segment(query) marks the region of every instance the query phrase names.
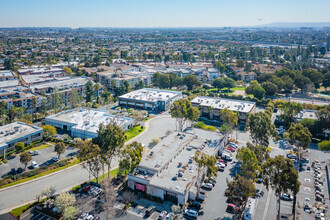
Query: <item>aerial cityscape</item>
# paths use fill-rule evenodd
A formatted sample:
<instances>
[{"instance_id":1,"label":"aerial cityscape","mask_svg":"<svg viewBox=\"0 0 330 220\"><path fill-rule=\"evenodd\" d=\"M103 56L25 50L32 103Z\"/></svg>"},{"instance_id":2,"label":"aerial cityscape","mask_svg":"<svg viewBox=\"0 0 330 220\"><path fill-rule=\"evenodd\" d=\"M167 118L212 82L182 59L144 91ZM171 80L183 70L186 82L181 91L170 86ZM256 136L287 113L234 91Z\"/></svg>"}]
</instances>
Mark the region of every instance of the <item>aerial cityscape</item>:
<instances>
[{"instance_id":1,"label":"aerial cityscape","mask_svg":"<svg viewBox=\"0 0 330 220\"><path fill-rule=\"evenodd\" d=\"M100 0L92 1L37 0L15 1L0 0L1 11L0 16L0 220L106 220L110 219L129 220L149 219L158 220L190 219L213 220L325 220L330 218L330 7L329 1L281 0L272 2L255 0L230 2L209 0L201 1L111 1Z\"/></svg>"}]
</instances>

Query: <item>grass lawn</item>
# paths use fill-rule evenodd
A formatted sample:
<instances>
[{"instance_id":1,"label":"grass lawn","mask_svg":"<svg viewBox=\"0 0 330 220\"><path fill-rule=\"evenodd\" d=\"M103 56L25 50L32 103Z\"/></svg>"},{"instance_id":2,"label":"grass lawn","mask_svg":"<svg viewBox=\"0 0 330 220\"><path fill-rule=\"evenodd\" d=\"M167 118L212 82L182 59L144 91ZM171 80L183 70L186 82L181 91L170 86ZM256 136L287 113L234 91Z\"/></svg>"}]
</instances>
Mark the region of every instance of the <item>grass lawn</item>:
<instances>
[{"instance_id":1,"label":"grass lawn","mask_svg":"<svg viewBox=\"0 0 330 220\"><path fill-rule=\"evenodd\" d=\"M28 150L31 151L32 151L44 149L52 146L48 144L45 144L41 145L34 147Z\"/></svg>"},{"instance_id":2,"label":"grass lawn","mask_svg":"<svg viewBox=\"0 0 330 220\"><path fill-rule=\"evenodd\" d=\"M73 162L72 162L68 165L67 166L59 167L55 169L46 171L31 177L30 177L16 181L17 182L10 183L6 185L1 186L0 189L15 185L31 180L47 175L64 169L68 167L70 167L79 163L80 162L79 159L74 159Z\"/></svg>"},{"instance_id":3,"label":"grass lawn","mask_svg":"<svg viewBox=\"0 0 330 220\"><path fill-rule=\"evenodd\" d=\"M144 131L145 129L145 127L141 128L141 126L137 126L132 128L131 128L126 131L125 134L127 138L125 141L127 141L133 138Z\"/></svg>"},{"instance_id":4,"label":"grass lawn","mask_svg":"<svg viewBox=\"0 0 330 220\"><path fill-rule=\"evenodd\" d=\"M25 205L14 209L10 212L10 213L15 216L18 217L25 211L37 203L38 202L36 202L31 204L29 203Z\"/></svg>"}]
</instances>

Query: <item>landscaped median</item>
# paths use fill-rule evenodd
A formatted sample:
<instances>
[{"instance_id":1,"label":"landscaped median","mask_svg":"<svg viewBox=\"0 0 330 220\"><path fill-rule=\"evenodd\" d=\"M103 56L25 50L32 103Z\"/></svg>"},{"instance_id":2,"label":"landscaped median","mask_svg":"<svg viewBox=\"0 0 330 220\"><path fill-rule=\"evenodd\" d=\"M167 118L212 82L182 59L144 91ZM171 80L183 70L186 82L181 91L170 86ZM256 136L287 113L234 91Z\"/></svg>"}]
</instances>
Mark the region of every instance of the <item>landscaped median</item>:
<instances>
[{"instance_id":1,"label":"landscaped median","mask_svg":"<svg viewBox=\"0 0 330 220\"><path fill-rule=\"evenodd\" d=\"M1 180L0 183L0 189L15 185L29 181L49 174L59 171L77 164L79 163L79 159L73 157L71 158L65 159L46 167L41 167L37 169L17 175L16 176L16 181L14 181L13 176L10 176Z\"/></svg>"}]
</instances>

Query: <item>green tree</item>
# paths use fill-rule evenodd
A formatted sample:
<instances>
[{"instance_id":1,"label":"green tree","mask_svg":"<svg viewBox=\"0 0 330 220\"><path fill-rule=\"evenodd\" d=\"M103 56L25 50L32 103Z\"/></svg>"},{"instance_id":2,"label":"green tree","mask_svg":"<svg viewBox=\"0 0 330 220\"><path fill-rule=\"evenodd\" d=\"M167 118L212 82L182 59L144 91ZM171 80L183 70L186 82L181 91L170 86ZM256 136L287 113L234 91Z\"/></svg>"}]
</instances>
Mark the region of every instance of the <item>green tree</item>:
<instances>
[{"instance_id":1,"label":"green tree","mask_svg":"<svg viewBox=\"0 0 330 220\"><path fill-rule=\"evenodd\" d=\"M176 118L176 123L178 124L179 130L179 131L183 131L183 127L186 121L187 117L187 112L190 105L190 103L188 99L181 99L176 101L172 104L172 105L170 109L170 114L172 118Z\"/></svg>"},{"instance_id":2,"label":"green tree","mask_svg":"<svg viewBox=\"0 0 330 220\"><path fill-rule=\"evenodd\" d=\"M258 160L254 152L252 151L247 147L242 147L237 150L237 154L236 156L237 160L241 163L241 172L242 176L248 179L252 179L253 182L255 178L256 178L258 173L261 172L261 169L259 165Z\"/></svg>"},{"instance_id":3,"label":"green tree","mask_svg":"<svg viewBox=\"0 0 330 220\"><path fill-rule=\"evenodd\" d=\"M91 102L94 94L94 89L92 81L91 80L89 81L85 84L85 97L86 103L89 102Z\"/></svg>"},{"instance_id":4,"label":"green tree","mask_svg":"<svg viewBox=\"0 0 330 220\"><path fill-rule=\"evenodd\" d=\"M17 142L15 145L15 149L18 154L19 152L23 151L23 150L25 146L25 144L21 142Z\"/></svg>"},{"instance_id":5,"label":"green tree","mask_svg":"<svg viewBox=\"0 0 330 220\"><path fill-rule=\"evenodd\" d=\"M292 143L296 146L297 150L298 158L298 163L301 157L301 151L302 149L306 149L308 148L310 143L311 143L311 138L312 136L308 129L301 124L298 124L292 123L290 127L287 132L287 137L291 143Z\"/></svg>"},{"instance_id":6,"label":"green tree","mask_svg":"<svg viewBox=\"0 0 330 220\"><path fill-rule=\"evenodd\" d=\"M212 86L218 89L218 91L224 88L225 87L224 84L224 78L217 78L212 81Z\"/></svg>"},{"instance_id":7,"label":"green tree","mask_svg":"<svg viewBox=\"0 0 330 220\"><path fill-rule=\"evenodd\" d=\"M201 81L198 79L196 75L188 75L184 77L183 81L184 85L186 85L188 90L190 91L191 90L195 87L198 87L202 85Z\"/></svg>"},{"instance_id":8,"label":"green tree","mask_svg":"<svg viewBox=\"0 0 330 220\"><path fill-rule=\"evenodd\" d=\"M102 151L98 145L94 144L91 140L92 139L88 139L86 140L85 140L82 146L79 150L78 153L78 157L79 159L82 163L84 168L87 169L90 174L95 178L98 184L100 171L102 170ZM107 175L110 175L110 171L109 174Z\"/></svg>"},{"instance_id":9,"label":"green tree","mask_svg":"<svg viewBox=\"0 0 330 220\"><path fill-rule=\"evenodd\" d=\"M272 138L277 138L275 127L273 123L272 125L271 119L268 114L266 114L262 112L257 112L259 113L252 114L249 116L248 127L250 131L250 135L256 145L268 146L269 142L269 138L274 137Z\"/></svg>"},{"instance_id":10,"label":"green tree","mask_svg":"<svg viewBox=\"0 0 330 220\"><path fill-rule=\"evenodd\" d=\"M126 174L132 172L139 164L141 160L142 156L143 149L142 144L135 141L135 142L132 143L126 146L124 150L120 153L121 158L122 158L119 162L119 170L118 172L122 174Z\"/></svg>"},{"instance_id":11,"label":"green tree","mask_svg":"<svg viewBox=\"0 0 330 220\"><path fill-rule=\"evenodd\" d=\"M259 85L257 81L253 80L255 81L251 81L249 86L245 89L245 91L247 94L251 94L255 96L258 99L262 99L265 93L265 90Z\"/></svg>"},{"instance_id":12,"label":"green tree","mask_svg":"<svg viewBox=\"0 0 330 220\"><path fill-rule=\"evenodd\" d=\"M28 164L32 159L32 157L29 152L25 151L27 152L22 152L24 153L20 154L20 163L24 164L25 167L24 168L25 170Z\"/></svg>"},{"instance_id":13,"label":"green tree","mask_svg":"<svg viewBox=\"0 0 330 220\"><path fill-rule=\"evenodd\" d=\"M264 81L261 85L264 90L265 90L265 94L268 96L274 96L278 91L278 86L275 84L269 81L265 82Z\"/></svg>"},{"instance_id":14,"label":"green tree","mask_svg":"<svg viewBox=\"0 0 330 220\"><path fill-rule=\"evenodd\" d=\"M62 142L58 142L54 147L54 151L57 153L58 157L59 160L62 153L63 154L65 151L66 147L64 143Z\"/></svg>"},{"instance_id":15,"label":"green tree","mask_svg":"<svg viewBox=\"0 0 330 220\"><path fill-rule=\"evenodd\" d=\"M236 84L235 80L232 79L228 77L225 77L224 80L224 87L228 89L227 91L229 92L231 88L235 87L236 85Z\"/></svg>"},{"instance_id":16,"label":"green tree","mask_svg":"<svg viewBox=\"0 0 330 220\"><path fill-rule=\"evenodd\" d=\"M298 173L295 168L291 160L281 155L279 155L274 158L270 158L264 163L262 167L263 173L263 182L267 189L271 188L275 190L275 194L277 198L277 203L278 203L277 207L278 209L277 220L280 220L280 210L281 194L286 193L290 191L295 195L299 192L300 183L298 180Z\"/></svg>"},{"instance_id":17,"label":"green tree","mask_svg":"<svg viewBox=\"0 0 330 220\"><path fill-rule=\"evenodd\" d=\"M206 168L206 174L208 177L212 177L217 176L218 169L216 165L217 160L216 160L215 156L210 156L204 153L198 152L196 152L193 159L194 159L198 166L198 171L196 185L197 183L197 196L199 195L201 184L202 184L203 176L201 176L202 170L203 172Z\"/></svg>"},{"instance_id":18,"label":"green tree","mask_svg":"<svg viewBox=\"0 0 330 220\"><path fill-rule=\"evenodd\" d=\"M330 85L330 72L329 70L326 74L325 72L323 79L322 84L325 88L326 90Z\"/></svg>"},{"instance_id":19,"label":"green tree","mask_svg":"<svg viewBox=\"0 0 330 220\"><path fill-rule=\"evenodd\" d=\"M284 102L283 104L279 105L279 109L283 112L282 113L279 117L281 119L285 122L286 127L290 126L293 121L294 123L294 116L295 116L300 112L303 110L303 106L299 103L293 102Z\"/></svg>"},{"instance_id":20,"label":"green tree","mask_svg":"<svg viewBox=\"0 0 330 220\"><path fill-rule=\"evenodd\" d=\"M64 72L69 75L72 75L72 69L68 67L63 67Z\"/></svg>"},{"instance_id":21,"label":"green tree","mask_svg":"<svg viewBox=\"0 0 330 220\"><path fill-rule=\"evenodd\" d=\"M94 86L95 92L96 90L97 98L97 103L99 103L99 90L101 87L102 86L98 83L95 83Z\"/></svg>"},{"instance_id":22,"label":"green tree","mask_svg":"<svg viewBox=\"0 0 330 220\"><path fill-rule=\"evenodd\" d=\"M17 109L14 105L10 105L9 110L10 123L11 121L12 123L15 118L17 113Z\"/></svg>"},{"instance_id":23,"label":"green tree","mask_svg":"<svg viewBox=\"0 0 330 220\"><path fill-rule=\"evenodd\" d=\"M186 116L187 120L191 122L191 125L190 126L192 127L194 122L195 122L199 119L200 115L200 112L198 108L196 107L194 107L190 105L189 106L187 110L187 114Z\"/></svg>"},{"instance_id":24,"label":"green tree","mask_svg":"<svg viewBox=\"0 0 330 220\"><path fill-rule=\"evenodd\" d=\"M110 176L110 171L112 159L118 155L124 147L125 137L124 131L115 123L110 123L106 125L100 124L97 137L93 138L93 143L99 146L100 150L101 149L103 160L106 160L108 168L108 176Z\"/></svg>"},{"instance_id":25,"label":"green tree","mask_svg":"<svg viewBox=\"0 0 330 220\"><path fill-rule=\"evenodd\" d=\"M223 73L225 69L225 65L220 62L222 61L218 60L217 60L214 66L216 68L222 73Z\"/></svg>"},{"instance_id":26,"label":"green tree","mask_svg":"<svg viewBox=\"0 0 330 220\"><path fill-rule=\"evenodd\" d=\"M241 68L244 67L245 63L244 60L238 59L237 58L236 63L237 67Z\"/></svg>"},{"instance_id":27,"label":"green tree","mask_svg":"<svg viewBox=\"0 0 330 220\"><path fill-rule=\"evenodd\" d=\"M229 201L233 202L236 206L240 207L240 202L242 199L243 205L243 210L246 205L246 203L249 197L253 197L256 193L256 189L252 180L247 179L238 175L236 175L234 179L235 180L230 181L229 183L227 179L227 188L225 191L225 195L228 199Z\"/></svg>"},{"instance_id":28,"label":"green tree","mask_svg":"<svg viewBox=\"0 0 330 220\"><path fill-rule=\"evenodd\" d=\"M56 128L54 126L48 125L44 125L43 127L42 125L44 137L47 139L49 139L51 137L56 135L57 133Z\"/></svg>"},{"instance_id":29,"label":"green tree","mask_svg":"<svg viewBox=\"0 0 330 220\"><path fill-rule=\"evenodd\" d=\"M67 208L66 206L62 213L63 219L66 220L74 220L77 215L78 211L77 211L76 207L72 206L68 206Z\"/></svg>"},{"instance_id":30,"label":"green tree","mask_svg":"<svg viewBox=\"0 0 330 220\"><path fill-rule=\"evenodd\" d=\"M319 143L318 144L318 148L323 151L330 151L330 141L328 140L324 140L326 141L323 141Z\"/></svg>"},{"instance_id":31,"label":"green tree","mask_svg":"<svg viewBox=\"0 0 330 220\"><path fill-rule=\"evenodd\" d=\"M328 105L321 109L316 112L317 122L318 127L322 133L324 129L325 130L330 129L330 105Z\"/></svg>"}]
</instances>

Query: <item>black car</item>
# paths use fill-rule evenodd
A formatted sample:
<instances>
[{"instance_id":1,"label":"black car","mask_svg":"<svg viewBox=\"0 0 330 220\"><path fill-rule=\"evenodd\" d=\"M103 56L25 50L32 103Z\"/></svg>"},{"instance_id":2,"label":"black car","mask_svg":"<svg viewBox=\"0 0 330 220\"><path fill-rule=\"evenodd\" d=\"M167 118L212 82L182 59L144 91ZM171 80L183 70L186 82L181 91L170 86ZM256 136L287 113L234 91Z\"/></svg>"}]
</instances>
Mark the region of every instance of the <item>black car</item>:
<instances>
[{"instance_id":1,"label":"black car","mask_svg":"<svg viewBox=\"0 0 330 220\"><path fill-rule=\"evenodd\" d=\"M12 168L10 173L12 174L10 175L16 175L17 173L15 168Z\"/></svg>"},{"instance_id":2,"label":"black car","mask_svg":"<svg viewBox=\"0 0 330 220\"><path fill-rule=\"evenodd\" d=\"M24 171L23 168L19 167L17 170L18 175L19 174L23 172Z\"/></svg>"},{"instance_id":3,"label":"black car","mask_svg":"<svg viewBox=\"0 0 330 220\"><path fill-rule=\"evenodd\" d=\"M201 203L198 201L192 201L189 205L189 207L199 210L201 207Z\"/></svg>"},{"instance_id":4,"label":"black car","mask_svg":"<svg viewBox=\"0 0 330 220\"><path fill-rule=\"evenodd\" d=\"M150 217L153 213L154 211L155 213L156 207L155 206L151 206L149 207L148 207L145 213L145 214L146 217Z\"/></svg>"}]
</instances>

